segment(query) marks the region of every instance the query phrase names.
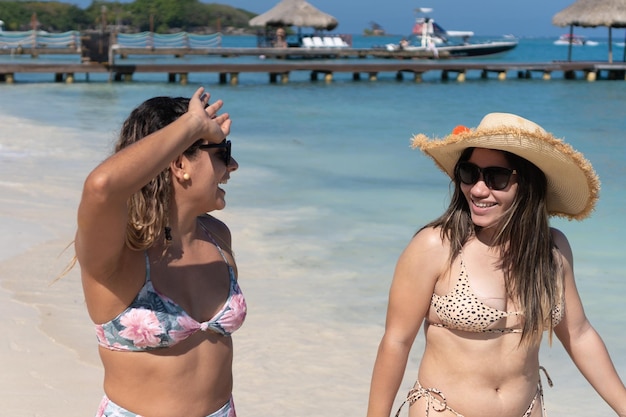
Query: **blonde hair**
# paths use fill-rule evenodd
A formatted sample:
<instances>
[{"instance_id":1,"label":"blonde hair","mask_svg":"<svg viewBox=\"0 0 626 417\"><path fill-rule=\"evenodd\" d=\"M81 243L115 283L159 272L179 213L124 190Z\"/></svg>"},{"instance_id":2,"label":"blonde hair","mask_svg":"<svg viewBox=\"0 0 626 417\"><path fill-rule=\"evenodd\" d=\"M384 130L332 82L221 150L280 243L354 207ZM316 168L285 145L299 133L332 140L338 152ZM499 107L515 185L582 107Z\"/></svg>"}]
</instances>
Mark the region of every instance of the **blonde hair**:
<instances>
[{"instance_id":1,"label":"blonde hair","mask_svg":"<svg viewBox=\"0 0 626 417\"><path fill-rule=\"evenodd\" d=\"M126 244L130 249L140 251L151 247L158 239L167 237L165 231L168 226L168 222L171 199L171 174L169 168L160 173L129 198L128 203L128 219L125 240ZM123 124L114 151L116 153L149 135L163 128L174 121L188 111L189 99L181 97L155 97L145 101L133 110ZM54 281L66 275L78 262L75 254L70 262ZM189 157L195 154L199 148L194 144L183 153ZM75 242L71 242L65 250Z\"/></svg>"},{"instance_id":2,"label":"blonde hair","mask_svg":"<svg viewBox=\"0 0 626 417\"><path fill-rule=\"evenodd\" d=\"M135 250L144 250L150 247L160 238L169 238L165 232L169 225L169 214L171 199L171 174L169 168L160 173L129 198L128 203L128 221L126 235L126 243L129 248ZM119 139L115 147L115 153L128 146L129 146L154 132L163 128L174 121L188 111L189 99L180 97L155 97L147 100L133 110L122 126ZM191 147L184 153L189 155L194 154L198 147Z\"/></svg>"}]
</instances>

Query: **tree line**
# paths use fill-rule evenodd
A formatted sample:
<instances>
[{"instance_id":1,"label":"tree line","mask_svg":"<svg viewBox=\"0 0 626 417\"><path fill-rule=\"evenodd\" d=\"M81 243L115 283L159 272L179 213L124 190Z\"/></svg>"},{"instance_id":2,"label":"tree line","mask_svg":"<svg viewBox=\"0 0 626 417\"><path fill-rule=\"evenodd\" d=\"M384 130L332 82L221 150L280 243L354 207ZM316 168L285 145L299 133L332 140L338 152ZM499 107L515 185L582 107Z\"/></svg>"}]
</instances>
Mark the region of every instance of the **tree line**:
<instances>
[{"instance_id":1,"label":"tree line","mask_svg":"<svg viewBox=\"0 0 626 417\"><path fill-rule=\"evenodd\" d=\"M43 30L53 32L100 30L132 33L146 31L161 33L169 33L183 31L197 33L221 33L253 32L247 22L257 14L245 10L221 4L204 4L196 0L135 0L129 3L113 1L94 0L85 10L73 4L54 1L12 1L0 0L0 18L4 23L4 30L11 31Z\"/></svg>"}]
</instances>

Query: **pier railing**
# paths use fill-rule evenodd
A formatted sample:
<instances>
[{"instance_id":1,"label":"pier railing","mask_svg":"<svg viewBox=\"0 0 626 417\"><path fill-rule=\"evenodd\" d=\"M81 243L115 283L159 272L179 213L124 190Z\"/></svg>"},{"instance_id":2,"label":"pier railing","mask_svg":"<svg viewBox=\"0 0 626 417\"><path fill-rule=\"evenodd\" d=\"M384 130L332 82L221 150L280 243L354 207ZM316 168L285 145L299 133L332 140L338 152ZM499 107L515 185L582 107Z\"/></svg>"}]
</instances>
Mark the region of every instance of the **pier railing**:
<instances>
[{"instance_id":1,"label":"pier railing","mask_svg":"<svg viewBox=\"0 0 626 417\"><path fill-rule=\"evenodd\" d=\"M29 31L4 31L0 32L0 50L2 53L17 54L28 54L36 57L41 54L81 54L81 35L79 31L69 31L61 33L51 33L39 30L31 30Z\"/></svg>"}]
</instances>

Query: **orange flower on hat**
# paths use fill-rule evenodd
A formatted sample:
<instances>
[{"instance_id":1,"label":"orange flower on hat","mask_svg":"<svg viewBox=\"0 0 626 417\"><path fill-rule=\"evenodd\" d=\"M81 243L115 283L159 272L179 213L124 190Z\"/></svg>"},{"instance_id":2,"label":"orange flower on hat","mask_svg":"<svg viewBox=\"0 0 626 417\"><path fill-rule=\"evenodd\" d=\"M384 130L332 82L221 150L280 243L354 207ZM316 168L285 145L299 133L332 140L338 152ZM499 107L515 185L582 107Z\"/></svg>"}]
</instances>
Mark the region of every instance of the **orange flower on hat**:
<instances>
[{"instance_id":1,"label":"orange flower on hat","mask_svg":"<svg viewBox=\"0 0 626 417\"><path fill-rule=\"evenodd\" d=\"M468 127L461 125L459 125L455 127L452 132L453 135L457 135L463 133L470 132L470 130Z\"/></svg>"}]
</instances>

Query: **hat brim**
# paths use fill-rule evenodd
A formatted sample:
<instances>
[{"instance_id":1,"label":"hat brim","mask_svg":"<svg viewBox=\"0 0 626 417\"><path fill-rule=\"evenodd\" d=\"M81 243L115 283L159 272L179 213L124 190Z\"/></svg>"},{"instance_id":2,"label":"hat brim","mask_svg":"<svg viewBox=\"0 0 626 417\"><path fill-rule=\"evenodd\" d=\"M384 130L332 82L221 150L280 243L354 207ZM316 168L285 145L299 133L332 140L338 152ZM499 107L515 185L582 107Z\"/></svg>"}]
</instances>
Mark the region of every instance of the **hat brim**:
<instances>
[{"instance_id":1,"label":"hat brim","mask_svg":"<svg viewBox=\"0 0 626 417\"><path fill-rule=\"evenodd\" d=\"M584 156L569 145L540 128L528 130L515 126L502 125L492 128L469 130L440 139L429 139L426 135L418 134L412 138L412 147L420 149L434 160L437 165L452 179L454 175L454 168L464 149L471 147L475 147L506 151L519 156L531 162L543 171L547 179L547 208L550 215L580 220L589 216L593 210L599 196L600 182L591 164Z\"/></svg>"}]
</instances>

